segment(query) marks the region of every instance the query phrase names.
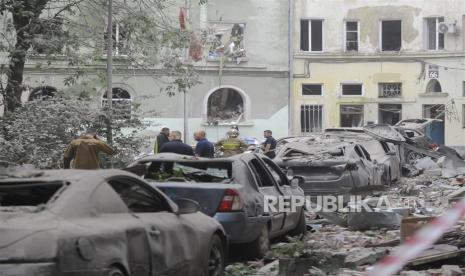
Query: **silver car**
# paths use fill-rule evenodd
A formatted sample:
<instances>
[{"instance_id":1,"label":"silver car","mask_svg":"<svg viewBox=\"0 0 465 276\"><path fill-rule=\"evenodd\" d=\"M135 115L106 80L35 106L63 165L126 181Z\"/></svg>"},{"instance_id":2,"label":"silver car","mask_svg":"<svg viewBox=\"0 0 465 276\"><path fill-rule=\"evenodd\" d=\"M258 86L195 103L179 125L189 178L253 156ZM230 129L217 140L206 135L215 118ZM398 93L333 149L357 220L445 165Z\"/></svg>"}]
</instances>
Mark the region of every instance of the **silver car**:
<instances>
[{"instance_id":1,"label":"silver car","mask_svg":"<svg viewBox=\"0 0 465 276\"><path fill-rule=\"evenodd\" d=\"M217 221L199 212L197 203L187 199L181 200L176 204L156 188L151 187L145 181L130 173L117 170L81 171L64 170L60 171L40 171L27 177L14 177L0 180L0 275L16 276L95 275L108 276L201 275L222 275L224 269L227 240L224 230Z\"/></svg>"}]
</instances>

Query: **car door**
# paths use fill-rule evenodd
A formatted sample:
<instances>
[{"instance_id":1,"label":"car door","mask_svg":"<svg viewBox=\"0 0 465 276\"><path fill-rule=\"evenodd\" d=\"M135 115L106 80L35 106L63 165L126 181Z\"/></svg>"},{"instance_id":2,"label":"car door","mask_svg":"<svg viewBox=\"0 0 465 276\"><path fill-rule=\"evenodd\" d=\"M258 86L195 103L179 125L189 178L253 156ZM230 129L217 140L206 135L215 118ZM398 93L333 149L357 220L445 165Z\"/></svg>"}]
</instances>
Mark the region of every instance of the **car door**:
<instances>
[{"instance_id":1,"label":"car door","mask_svg":"<svg viewBox=\"0 0 465 276\"><path fill-rule=\"evenodd\" d=\"M256 158L251 158L248 162L248 166L252 173L257 184L259 191L264 197L267 196L279 200L279 196L280 197L284 195L278 187L276 182L271 176L264 165ZM277 203L275 211L273 208L269 208L269 214L267 214L271 216L271 233L279 231L283 228L285 219L285 214L284 210L280 209Z\"/></svg>"},{"instance_id":2,"label":"car door","mask_svg":"<svg viewBox=\"0 0 465 276\"><path fill-rule=\"evenodd\" d=\"M381 176L383 172L382 170L383 170L382 164L378 164L375 160L372 160L370 155L366 149L361 145L358 145L360 148L364 156L363 161L369 171L370 175L370 185L380 185L381 183Z\"/></svg>"},{"instance_id":3,"label":"car door","mask_svg":"<svg viewBox=\"0 0 465 276\"><path fill-rule=\"evenodd\" d=\"M152 271L152 276L165 275L189 275L189 263L193 258L193 249L199 248L198 241L190 238L189 232L193 231L187 221L183 221L182 217L174 213L166 197L157 190L137 179L129 177L118 177L107 180L108 182L121 198L133 215L142 221L146 229L149 239L151 251Z\"/></svg>"},{"instance_id":4,"label":"car door","mask_svg":"<svg viewBox=\"0 0 465 276\"><path fill-rule=\"evenodd\" d=\"M279 188L284 196L293 197L299 197L303 198L304 194L303 190L298 186L291 186L287 177L275 163L266 157L265 157L261 159L270 173L277 183ZM301 207L294 212L291 211L287 212L286 211L284 226L285 229L293 229L299 220L300 218L300 213L303 207Z\"/></svg>"},{"instance_id":5,"label":"car door","mask_svg":"<svg viewBox=\"0 0 465 276\"><path fill-rule=\"evenodd\" d=\"M368 185L371 181L371 173L364 156L362 151L358 145L355 145L353 148L354 156L351 156L355 161L358 169L355 171L350 171L354 184L355 187L359 187Z\"/></svg>"}]
</instances>

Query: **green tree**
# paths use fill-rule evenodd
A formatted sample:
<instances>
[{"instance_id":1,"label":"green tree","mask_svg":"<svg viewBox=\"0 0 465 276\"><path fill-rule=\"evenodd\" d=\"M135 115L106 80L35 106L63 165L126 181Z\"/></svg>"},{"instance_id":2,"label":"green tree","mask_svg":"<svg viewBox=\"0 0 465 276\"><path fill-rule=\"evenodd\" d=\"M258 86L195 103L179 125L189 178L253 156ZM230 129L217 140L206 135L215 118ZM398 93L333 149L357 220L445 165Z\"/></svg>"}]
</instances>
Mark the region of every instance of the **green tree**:
<instances>
[{"instance_id":1,"label":"green tree","mask_svg":"<svg viewBox=\"0 0 465 276\"><path fill-rule=\"evenodd\" d=\"M7 164L14 164L18 165L31 164L37 168L44 169L62 168L63 153L71 140L76 138L90 126L99 129L101 135L106 133L105 115L94 101L88 98L67 97L59 96L51 98L31 101L26 103L4 117L0 117L0 123L3 127L0 130L0 166ZM130 118L120 118L113 121L111 127L114 133L114 145L118 150L118 154L111 160L117 160L116 166L122 166L130 162L149 141L143 139L136 135L145 127L140 119L136 108L133 108ZM115 106L115 113L121 114L119 107Z\"/></svg>"},{"instance_id":2,"label":"green tree","mask_svg":"<svg viewBox=\"0 0 465 276\"><path fill-rule=\"evenodd\" d=\"M57 56L68 65L68 69L73 72L72 76L66 79L66 85L76 84L77 79L88 72L89 65L100 65L100 72L105 67L102 55L106 46L106 9L107 1L97 0L0 0L0 13L8 18L6 30L1 36L0 51L9 52L9 65L2 68L0 72L6 76L6 86L1 82L0 91L3 97L5 112L12 112L21 106L20 98L24 88L23 78L26 58L39 54L45 56L46 64L38 63L38 66L52 66ZM169 95L184 91L198 83L197 74L192 64L184 60L184 49L189 46L191 38L190 31L179 29L174 9L176 3L165 0L114 0L113 16L115 24L110 28L114 42L114 52L120 55L120 62L114 68L146 70L151 72L156 68L169 78L163 85ZM159 74L153 73L153 77L159 79Z\"/></svg>"}]
</instances>

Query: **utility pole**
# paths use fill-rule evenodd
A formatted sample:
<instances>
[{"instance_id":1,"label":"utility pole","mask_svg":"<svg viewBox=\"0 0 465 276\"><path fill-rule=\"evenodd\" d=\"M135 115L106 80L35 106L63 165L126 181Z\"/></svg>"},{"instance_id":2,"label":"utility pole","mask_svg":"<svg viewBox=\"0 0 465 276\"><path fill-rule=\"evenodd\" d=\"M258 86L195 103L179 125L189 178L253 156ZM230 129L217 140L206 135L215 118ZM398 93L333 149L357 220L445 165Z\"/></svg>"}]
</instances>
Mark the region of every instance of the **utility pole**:
<instances>
[{"instance_id":1,"label":"utility pole","mask_svg":"<svg viewBox=\"0 0 465 276\"><path fill-rule=\"evenodd\" d=\"M188 104L188 90L187 86L184 91L183 98L183 113L184 133L184 139L185 143L188 143L189 136L188 111L189 111ZM189 0L185 0L186 16L186 24L189 20L190 8L191 1ZM187 64L189 57L189 51L188 47L186 47L185 52L186 73L186 80L187 80L189 72L188 73L188 68Z\"/></svg>"},{"instance_id":2,"label":"utility pole","mask_svg":"<svg viewBox=\"0 0 465 276\"><path fill-rule=\"evenodd\" d=\"M112 132L112 97L113 99L112 84L113 50L113 29L112 10L112 6L113 0L108 0L108 7L107 30L107 95L107 138L107 142L111 145L113 141Z\"/></svg>"}]
</instances>

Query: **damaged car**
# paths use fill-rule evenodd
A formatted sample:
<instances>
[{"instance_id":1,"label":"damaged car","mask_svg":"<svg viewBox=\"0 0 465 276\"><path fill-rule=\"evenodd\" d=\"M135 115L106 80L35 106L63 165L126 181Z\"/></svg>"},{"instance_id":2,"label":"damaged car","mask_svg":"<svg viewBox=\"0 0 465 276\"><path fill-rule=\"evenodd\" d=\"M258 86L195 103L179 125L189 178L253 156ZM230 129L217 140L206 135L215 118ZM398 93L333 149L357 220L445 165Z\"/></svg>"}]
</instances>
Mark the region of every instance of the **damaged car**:
<instances>
[{"instance_id":1,"label":"damaged car","mask_svg":"<svg viewBox=\"0 0 465 276\"><path fill-rule=\"evenodd\" d=\"M205 158L198 158L170 153L163 153L144 158L131 165L126 169L141 176L153 186L158 188L174 200L178 198L187 198L197 201L201 206L201 211L207 215L216 219L222 224L232 244L242 247L244 252L251 258L262 258L268 250L270 245L270 239L284 235L295 235L304 234L306 230L305 217L303 206L298 207L294 212L287 212L278 208L266 208L266 197L276 199L282 196L305 196L299 185L299 178L289 180L279 167L268 158L262 155L251 153L236 155L232 157L211 159Z\"/></svg>"},{"instance_id":2,"label":"damaged car","mask_svg":"<svg viewBox=\"0 0 465 276\"><path fill-rule=\"evenodd\" d=\"M321 195L342 195L346 200L349 195L354 193L363 192L367 186L381 186L382 167L372 160L370 155L363 145L354 142L342 141L338 138L327 138L321 137L321 139L313 139L307 140L307 143L297 142L291 142L286 144L280 148L274 161L289 174L292 175L303 177L304 181L301 185L306 195L316 196Z\"/></svg>"},{"instance_id":3,"label":"damaged car","mask_svg":"<svg viewBox=\"0 0 465 276\"><path fill-rule=\"evenodd\" d=\"M401 178L401 163L399 151L395 145L386 141L375 139L371 136L366 134L364 128L329 128L324 131L325 137L337 137L343 141L351 141L358 142L366 149L369 154L371 159L383 167L383 171L382 180L383 184L389 186L393 183Z\"/></svg>"},{"instance_id":4,"label":"damaged car","mask_svg":"<svg viewBox=\"0 0 465 276\"><path fill-rule=\"evenodd\" d=\"M10 175L0 181L0 275L16 276L79 275L125 276L182 275L223 275L228 242L225 232L218 222L198 211L199 207L193 200L179 199L176 204L160 191L133 174L118 170L79 171L75 170L56 171L36 171L27 176Z\"/></svg>"}]
</instances>

